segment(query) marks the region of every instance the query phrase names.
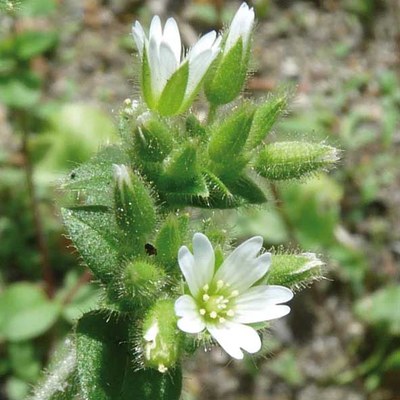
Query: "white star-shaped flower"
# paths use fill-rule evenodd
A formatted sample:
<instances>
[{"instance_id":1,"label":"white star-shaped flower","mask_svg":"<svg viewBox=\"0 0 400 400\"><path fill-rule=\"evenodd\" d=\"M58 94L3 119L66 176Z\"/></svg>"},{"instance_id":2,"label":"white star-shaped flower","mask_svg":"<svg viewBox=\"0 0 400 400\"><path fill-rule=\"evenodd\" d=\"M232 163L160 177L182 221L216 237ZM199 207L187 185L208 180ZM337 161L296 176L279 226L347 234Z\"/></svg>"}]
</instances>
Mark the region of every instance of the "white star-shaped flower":
<instances>
[{"instance_id":1,"label":"white star-shaped flower","mask_svg":"<svg viewBox=\"0 0 400 400\"><path fill-rule=\"evenodd\" d=\"M250 324L266 321L282 317L290 312L290 307L280 304L292 300L293 294L291 290L283 286L263 285L255 285L268 271L271 261L271 253L266 253L259 255L263 242L262 237L258 236L251 238L239 246L227 257L219 268L215 270L215 257L213 248L207 237L199 232L193 236L193 255L185 245L181 247L178 254L178 262L187 283L190 293L180 296L175 303L175 313L179 317L178 326L182 331L189 333L199 333L206 329L228 354L234 358L243 359L242 349L253 354L261 349L261 340L256 330Z\"/></svg>"}]
</instances>

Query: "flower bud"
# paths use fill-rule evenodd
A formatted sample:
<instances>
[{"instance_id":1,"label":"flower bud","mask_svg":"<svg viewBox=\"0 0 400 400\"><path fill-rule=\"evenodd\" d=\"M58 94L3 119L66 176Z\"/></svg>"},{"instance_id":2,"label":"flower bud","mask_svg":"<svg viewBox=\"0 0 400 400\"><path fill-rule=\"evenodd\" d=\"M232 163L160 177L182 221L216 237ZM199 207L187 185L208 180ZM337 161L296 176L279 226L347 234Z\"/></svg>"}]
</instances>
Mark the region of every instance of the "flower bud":
<instances>
[{"instance_id":1,"label":"flower bud","mask_svg":"<svg viewBox=\"0 0 400 400\"><path fill-rule=\"evenodd\" d=\"M114 164L114 177L116 182L114 192L116 219L119 226L132 240L142 242L144 241L146 236L151 233L155 226L156 220L156 215L154 202L148 189L138 177L129 171L125 165L118 165Z\"/></svg>"},{"instance_id":2,"label":"flower bud","mask_svg":"<svg viewBox=\"0 0 400 400\"><path fill-rule=\"evenodd\" d=\"M251 38L255 15L252 7L250 10L246 3L243 2L233 19L226 37L225 43L221 54L216 61L205 82L205 91L207 98L212 104L217 105L227 104L236 98L242 89L245 81L250 57Z\"/></svg>"},{"instance_id":3,"label":"flower bud","mask_svg":"<svg viewBox=\"0 0 400 400\"><path fill-rule=\"evenodd\" d=\"M255 164L256 171L262 176L271 180L282 180L299 178L319 170L326 170L334 166L339 158L337 149L333 147L317 143L293 142L279 142L266 145L259 154Z\"/></svg>"},{"instance_id":4,"label":"flower bud","mask_svg":"<svg viewBox=\"0 0 400 400\"><path fill-rule=\"evenodd\" d=\"M137 260L127 264L123 273L123 283L124 295L130 300L134 299L134 302L143 303L143 301L152 301L164 282L164 273L159 267L154 264L147 261Z\"/></svg>"},{"instance_id":5,"label":"flower bud","mask_svg":"<svg viewBox=\"0 0 400 400\"><path fill-rule=\"evenodd\" d=\"M179 356L181 344L181 334L177 327L177 318L174 311L174 302L170 300L158 300L155 304L149 311L146 316L143 323L143 335L142 337L144 362L146 366L158 369L159 372L164 373L176 364Z\"/></svg>"},{"instance_id":6,"label":"flower bud","mask_svg":"<svg viewBox=\"0 0 400 400\"><path fill-rule=\"evenodd\" d=\"M316 253L304 253L299 255L291 254L277 254L272 256L272 262L266 280L269 285L280 285L292 288L301 288L306 286L315 280L322 278L322 269L325 264L324 262L317 258Z\"/></svg>"},{"instance_id":7,"label":"flower bud","mask_svg":"<svg viewBox=\"0 0 400 400\"><path fill-rule=\"evenodd\" d=\"M182 242L183 242L186 234L188 222L188 215L183 215L178 217L174 214L170 214L161 226L156 238L155 245L157 249L157 255L156 259L165 267L167 271L176 272L179 270L173 268L177 265L177 254Z\"/></svg>"},{"instance_id":8,"label":"flower bud","mask_svg":"<svg viewBox=\"0 0 400 400\"><path fill-rule=\"evenodd\" d=\"M139 159L145 162L162 162L170 153L173 147L173 137L168 126L163 121L149 113L145 113L138 117L138 125L134 132L134 149Z\"/></svg>"}]
</instances>

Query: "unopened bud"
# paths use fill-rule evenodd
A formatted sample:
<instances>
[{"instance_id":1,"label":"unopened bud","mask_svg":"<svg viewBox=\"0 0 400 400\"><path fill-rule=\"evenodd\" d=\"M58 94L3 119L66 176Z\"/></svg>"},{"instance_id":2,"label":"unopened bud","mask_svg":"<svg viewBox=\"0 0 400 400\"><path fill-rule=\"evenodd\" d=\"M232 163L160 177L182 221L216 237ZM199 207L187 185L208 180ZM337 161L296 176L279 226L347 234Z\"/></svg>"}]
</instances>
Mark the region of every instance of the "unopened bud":
<instances>
[{"instance_id":1,"label":"unopened bud","mask_svg":"<svg viewBox=\"0 0 400 400\"><path fill-rule=\"evenodd\" d=\"M272 256L272 262L267 277L267 283L271 285L280 285L295 289L304 287L311 283L311 282L322 278L322 270L325 263L317 257L315 253L304 253L299 255L293 254L278 254Z\"/></svg>"},{"instance_id":2,"label":"unopened bud","mask_svg":"<svg viewBox=\"0 0 400 400\"><path fill-rule=\"evenodd\" d=\"M319 170L327 170L335 165L339 158L339 151L333 147L317 143L293 142L279 142L266 145L259 154L255 164L255 168L260 175L271 180L283 180L300 178L310 174Z\"/></svg>"},{"instance_id":3,"label":"unopened bud","mask_svg":"<svg viewBox=\"0 0 400 400\"><path fill-rule=\"evenodd\" d=\"M124 271L123 280L124 294L131 300L136 298L138 302L143 302L143 300L153 300L157 294L164 282L164 273L159 267L147 261L138 260L128 263Z\"/></svg>"},{"instance_id":4,"label":"unopened bud","mask_svg":"<svg viewBox=\"0 0 400 400\"><path fill-rule=\"evenodd\" d=\"M114 176L116 184L114 190L114 194L116 218L118 224L121 229L134 240L143 240L146 236L152 232L156 222L156 215L154 203L149 190L139 177L130 172L125 165L118 165L114 164Z\"/></svg>"},{"instance_id":5,"label":"unopened bud","mask_svg":"<svg viewBox=\"0 0 400 400\"><path fill-rule=\"evenodd\" d=\"M174 302L170 300L159 300L149 311L143 323L143 349L144 361L147 366L158 369L159 372L164 373L176 364L179 356L181 344L181 334L177 327L177 318L174 311Z\"/></svg>"}]
</instances>

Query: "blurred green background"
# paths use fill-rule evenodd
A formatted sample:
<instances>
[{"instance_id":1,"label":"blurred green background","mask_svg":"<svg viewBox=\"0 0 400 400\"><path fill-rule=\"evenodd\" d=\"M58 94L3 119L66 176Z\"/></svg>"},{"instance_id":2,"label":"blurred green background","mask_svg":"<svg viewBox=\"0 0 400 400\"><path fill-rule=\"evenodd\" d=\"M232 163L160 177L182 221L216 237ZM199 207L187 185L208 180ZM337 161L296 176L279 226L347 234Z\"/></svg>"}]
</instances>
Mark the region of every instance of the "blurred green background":
<instances>
[{"instance_id":1,"label":"blurred green background","mask_svg":"<svg viewBox=\"0 0 400 400\"><path fill-rule=\"evenodd\" d=\"M227 224L239 239L262 233L267 248L317 252L327 263L326 278L294 297L291 316L276 322L266 338L262 356L240 363L230 361L220 349L199 353L186 363L184 399L326 400L400 400L400 3L396 0L253 0L258 21L252 70L244 96L263 96L282 87L292 87L293 97L289 114L275 127L280 140L305 136L313 141L321 140L342 149L342 161L332 174L312 177L299 184L284 183L273 186L268 205L256 209L208 215ZM36 0L0 1L0 399L20 400L26 397L54 351L82 312L94 307L101 294L96 284L87 285L91 278L64 233L57 204L62 197L56 182L77 164L89 158L103 144L116 140L115 116L123 100L139 94L133 42L130 36L131 23L138 18L146 26L153 14L177 17L186 46L194 42L200 34L227 24L240 2L217 0Z\"/></svg>"}]
</instances>

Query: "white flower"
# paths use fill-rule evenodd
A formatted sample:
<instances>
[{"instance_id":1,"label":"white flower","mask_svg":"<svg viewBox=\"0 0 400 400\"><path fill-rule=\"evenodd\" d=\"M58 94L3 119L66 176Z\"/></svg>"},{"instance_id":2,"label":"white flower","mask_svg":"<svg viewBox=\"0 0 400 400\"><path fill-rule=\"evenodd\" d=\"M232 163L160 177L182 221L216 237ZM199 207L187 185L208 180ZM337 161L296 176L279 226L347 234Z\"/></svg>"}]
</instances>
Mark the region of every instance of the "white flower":
<instances>
[{"instance_id":1,"label":"white flower","mask_svg":"<svg viewBox=\"0 0 400 400\"><path fill-rule=\"evenodd\" d=\"M227 54L231 48L235 45L240 38L242 39L243 49L243 54L246 54L249 47L250 42L250 38L254 24L255 16L254 9L249 7L246 3L242 3L242 4L236 13L231 23L229 30L224 49L224 54Z\"/></svg>"},{"instance_id":2,"label":"white flower","mask_svg":"<svg viewBox=\"0 0 400 400\"><path fill-rule=\"evenodd\" d=\"M184 92L184 97L180 109L190 105L190 101L196 93L203 78L209 67L219 52L219 48L221 37L217 35L215 31L210 32L201 38L185 55L182 48L181 40L179 30L176 21L172 18L168 18L163 30L159 16L154 16L151 23L148 38L146 35L140 23L136 21L132 28L132 32L141 60L146 57L146 61L150 71L150 86L151 94L149 94L154 104L147 104L152 108L157 108L157 103L161 96L166 86L169 79L179 70L183 70L183 68L188 62L188 75Z\"/></svg>"},{"instance_id":3,"label":"white flower","mask_svg":"<svg viewBox=\"0 0 400 400\"><path fill-rule=\"evenodd\" d=\"M252 286L265 275L269 268L271 261L271 253L266 253L259 255L264 240L258 236L249 239L233 251L225 260L219 269L215 270L215 258L214 251L210 242L206 236L200 233L196 233L193 238L193 255L185 245L181 247L178 254L179 265L188 285L190 293L180 296L175 303L175 313L179 317L178 326L182 331L189 333L199 333L206 329L228 354L234 358L243 359L242 349L253 354L261 349L261 340L255 329L247 324L255 323L279 318L289 313L290 307L279 304L289 301L293 296L291 290L283 286L261 285Z\"/></svg>"}]
</instances>

